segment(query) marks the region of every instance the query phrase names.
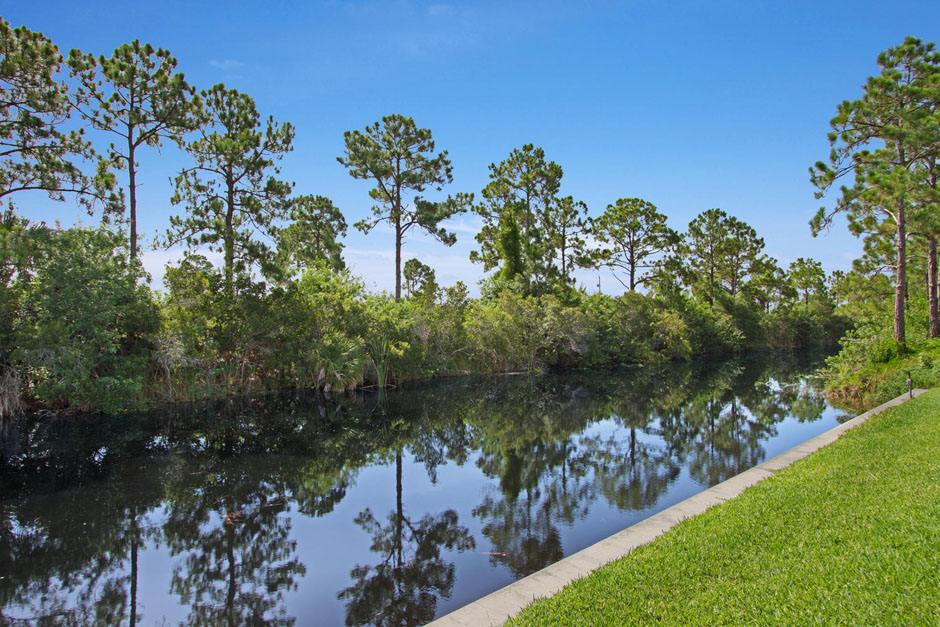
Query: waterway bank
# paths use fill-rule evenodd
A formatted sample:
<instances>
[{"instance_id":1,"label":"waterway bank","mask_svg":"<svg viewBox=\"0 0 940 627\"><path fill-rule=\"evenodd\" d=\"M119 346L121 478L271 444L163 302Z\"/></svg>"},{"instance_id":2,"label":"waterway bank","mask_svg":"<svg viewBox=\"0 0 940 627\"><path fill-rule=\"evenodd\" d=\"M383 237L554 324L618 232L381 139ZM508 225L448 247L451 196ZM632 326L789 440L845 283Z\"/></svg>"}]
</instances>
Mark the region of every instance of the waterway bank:
<instances>
[{"instance_id":1,"label":"waterway bank","mask_svg":"<svg viewBox=\"0 0 940 627\"><path fill-rule=\"evenodd\" d=\"M887 413L836 442L846 432L908 399L905 394L646 521L566 559L566 568L578 579L555 596L530 605L508 625L580 624L711 624L828 622L858 624L932 624L938 620L937 557L934 550L940 537L937 477L940 473L940 393L935 393ZM439 626L499 624L534 597L552 594L565 584L561 562L554 573L536 574L434 623ZM588 572L644 544L691 515L662 537L587 576ZM759 482L753 489L700 515L696 515Z\"/></svg>"}]
</instances>

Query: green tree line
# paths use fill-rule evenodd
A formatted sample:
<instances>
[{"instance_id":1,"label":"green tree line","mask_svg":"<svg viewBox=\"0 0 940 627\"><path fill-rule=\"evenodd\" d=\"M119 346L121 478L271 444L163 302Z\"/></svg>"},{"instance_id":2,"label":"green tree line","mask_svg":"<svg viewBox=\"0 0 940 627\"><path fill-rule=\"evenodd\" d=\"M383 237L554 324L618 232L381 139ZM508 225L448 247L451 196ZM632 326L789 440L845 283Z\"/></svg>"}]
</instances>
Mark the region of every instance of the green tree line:
<instances>
[{"instance_id":1,"label":"green tree line","mask_svg":"<svg viewBox=\"0 0 940 627\"><path fill-rule=\"evenodd\" d=\"M479 192L439 196L453 180L450 158L412 118L396 113L345 136L340 162L353 178L369 181L373 213L353 226L366 233L385 222L395 234L395 294L371 293L344 266L342 241L348 227L342 211L325 195L295 193L294 183L280 179L279 161L293 149L294 126L262 116L251 97L220 84L201 91L189 84L169 51L136 41L118 47L109 58L73 50L66 56L43 34L0 20L0 193L7 205L0 218L0 417L28 408L125 410L146 404L295 387L334 390L470 372L529 371L662 361L766 347L804 345L839 338L849 323L835 312L839 296L818 262L801 258L785 269L763 252L764 242L751 226L717 208L701 212L682 234L671 229L655 205L639 198L619 198L594 218L583 201L560 194L563 169L530 143L489 167L489 183ZM139 262L137 183L139 150L175 143L190 162L175 176L171 203L179 208L156 245L185 247L183 259L166 267L162 293L152 290ZM402 260L406 233L422 230L447 246L457 241L445 220L470 211L483 221L471 259L489 271L474 299L465 285L438 286L433 268L416 259ZM44 190L53 200L72 201L101 218L100 226L66 228L31 222L17 213L14 198L31 190ZM618 298L577 287L575 269L606 267L627 291ZM205 256L213 250L222 256L218 267Z\"/></svg>"}]
</instances>

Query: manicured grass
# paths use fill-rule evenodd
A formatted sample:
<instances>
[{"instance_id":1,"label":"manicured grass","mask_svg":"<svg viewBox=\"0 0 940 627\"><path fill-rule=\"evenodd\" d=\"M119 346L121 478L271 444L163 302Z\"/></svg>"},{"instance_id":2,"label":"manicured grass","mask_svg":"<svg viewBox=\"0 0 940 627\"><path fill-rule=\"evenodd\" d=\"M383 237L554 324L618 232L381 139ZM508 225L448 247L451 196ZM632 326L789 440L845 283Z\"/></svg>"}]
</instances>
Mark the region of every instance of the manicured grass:
<instances>
[{"instance_id":1,"label":"manicured grass","mask_svg":"<svg viewBox=\"0 0 940 627\"><path fill-rule=\"evenodd\" d=\"M532 604L507 625L717 625L940 625L940 390L935 390L875 417L832 444L733 499L677 526L658 540L572 584L556 596Z\"/></svg>"}]
</instances>

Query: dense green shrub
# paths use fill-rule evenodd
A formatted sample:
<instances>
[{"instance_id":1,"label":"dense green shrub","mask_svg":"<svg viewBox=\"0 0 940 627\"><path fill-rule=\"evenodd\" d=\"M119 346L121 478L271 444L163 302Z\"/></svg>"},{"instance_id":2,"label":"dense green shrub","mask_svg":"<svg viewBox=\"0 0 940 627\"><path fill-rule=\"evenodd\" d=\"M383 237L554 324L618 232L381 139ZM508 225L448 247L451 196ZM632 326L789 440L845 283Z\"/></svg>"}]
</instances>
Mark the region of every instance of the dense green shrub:
<instances>
[{"instance_id":1,"label":"dense green shrub","mask_svg":"<svg viewBox=\"0 0 940 627\"><path fill-rule=\"evenodd\" d=\"M648 297L634 292L629 292L617 298L601 294L593 295L585 299L584 307L595 333L594 362L602 364L619 363L642 363L649 360L649 339L651 326L653 319Z\"/></svg>"},{"instance_id":2,"label":"dense green shrub","mask_svg":"<svg viewBox=\"0 0 940 627\"><path fill-rule=\"evenodd\" d=\"M569 368L590 365L590 338L592 331L589 320L581 309L565 305L553 295L548 295L541 298L538 304L540 311L539 318L537 360L542 367L553 368Z\"/></svg>"},{"instance_id":3,"label":"dense green shrub","mask_svg":"<svg viewBox=\"0 0 940 627\"><path fill-rule=\"evenodd\" d=\"M719 307L713 307L704 302L688 298L683 298L676 302L676 311L688 328L690 345L693 355L719 355L742 351L747 348L747 338L734 322L733 318Z\"/></svg>"},{"instance_id":4,"label":"dense green shrub","mask_svg":"<svg viewBox=\"0 0 940 627\"><path fill-rule=\"evenodd\" d=\"M22 396L48 407L98 408L116 412L146 402L162 402L241 394L292 387L343 390L372 383L382 385L453 373L531 371L682 360L697 355L724 354L760 346L791 346L825 341L833 328L821 307L787 304L765 313L744 300L721 296L713 306L677 290L652 296L631 291L617 297L561 287L556 292L530 296L516 280L490 279L480 299L470 299L465 285L441 289L431 282L404 299L368 292L359 278L316 261L297 279L280 278L271 286L245 272L235 273L230 290L222 273L206 257L191 253L166 270L163 295L153 296L138 265L127 262L123 235L102 229L27 229L12 223L0 229L0 299L6 305L0 331L17 350L0 348L0 411L11 413ZM848 364L854 351L868 359L892 348L863 329L848 339Z\"/></svg>"},{"instance_id":5,"label":"dense green shrub","mask_svg":"<svg viewBox=\"0 0 940 627\"><path fill-rule=\"evenodd\" d=\"M650 355L665 360L681 360L688 359L691 355L692 350L688 335L688 327L676 311L665 309L658 309L651 326L650 347Z\"/></svg>"},{"instance_id":6,"label":"dense green shrub","mask_svg":"<svg viewBox=\"0 0 940 627\"><path fill-rule=\"evenodd\" d=\"M539 345L539 306L536 298L523 296L507 290L491 301L481 300L471 305L467 318L466 328L473 362L476 367L485 372L504 371L520 369L531 370L535 368Z\"/></svg>"},{"instance_id":7,"label":"dense green shrub","mask_svg":"<svg viewBox=\"0 0 940 627\"><path fill-rule=\"evenodd\" d=\"M24 294L20 316L15 326L17 350L12 357L20 364L27 385L26 394L48 405L64 404L80 408L96 407L106 411L125 409L139 403L159 320L158 309L143 281L144 274L138 262L128 262L123 235L102 229L73 228L51 231L33 265L34 274Z\"/></svg>"},{"instance_id":8,"label":"dense green shrub","mask_svg":"<svg viewBox=\"0 0 940 627\"><path fill-rule=\"evenodd\" d=\"M442 290L440 304L426 298L420 300L415 312L414 325L414 333L421 346L423 355L422 372L428 373L451 374L468 371L470 367L470 347L466 327L467 313L470 307L467 287L459 281L455 286Z\"/></svg>"},{"instance_id":9,"label":"dense green shrub","mask_svg":"<svg viewBox=\"0 0 940 627\"><path fill-rule=\"evenodd\" d=\"M177 267L167 266L164 278L165 294L161 301L163 326L159 335L155 359L159 377L163 384L157 391L166 400L192 399L211 394L216 385L216 370L221 350L218 332L223 323L222 296L222 274L202 255L187 255Z\"/></svg>"},{"instance_id":10,"label":"dense green shrub","mask_svg":"<svg viewBox=\"0 0 940 627\"><path fill-rule=\"evenodd\" d=\"M761 320L767 344L773 347L791 347L818 344L827 340L827 329L822 315L801 305L793 306L780 307L770 312Z\"/></svg>"}]
</instances>

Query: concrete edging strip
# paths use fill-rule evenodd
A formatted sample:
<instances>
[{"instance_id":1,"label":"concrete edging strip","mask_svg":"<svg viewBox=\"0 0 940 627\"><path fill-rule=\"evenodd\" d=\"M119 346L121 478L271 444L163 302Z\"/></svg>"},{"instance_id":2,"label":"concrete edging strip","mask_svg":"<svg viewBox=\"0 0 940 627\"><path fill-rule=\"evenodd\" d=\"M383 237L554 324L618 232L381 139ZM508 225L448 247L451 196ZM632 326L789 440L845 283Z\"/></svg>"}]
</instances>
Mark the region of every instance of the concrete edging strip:
<instances>
[{"instance_id":1,"label":"concrete edging strip","mask_svg":"<svg viewBox=\"0 0 940 627\"><path fill-rule=\"evenodd\" d=\"M634 549L653 540L684 520L702 513L711 507L734 497L748 488L836 440L845 432L860 425L873 416L908 400L909 394L903 394L727 480L693 496L619 532L484 597L468 604L430 623L435 627L472 627L500 625L533 601L555 594L568 584L611 562L626 556ZM928 390L916 389L911 396L916 397Z\"/></svg>"}]
</instances>

